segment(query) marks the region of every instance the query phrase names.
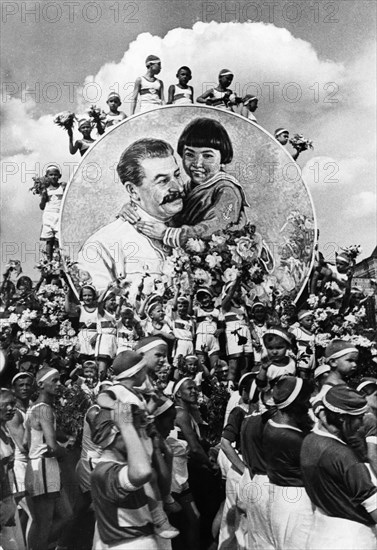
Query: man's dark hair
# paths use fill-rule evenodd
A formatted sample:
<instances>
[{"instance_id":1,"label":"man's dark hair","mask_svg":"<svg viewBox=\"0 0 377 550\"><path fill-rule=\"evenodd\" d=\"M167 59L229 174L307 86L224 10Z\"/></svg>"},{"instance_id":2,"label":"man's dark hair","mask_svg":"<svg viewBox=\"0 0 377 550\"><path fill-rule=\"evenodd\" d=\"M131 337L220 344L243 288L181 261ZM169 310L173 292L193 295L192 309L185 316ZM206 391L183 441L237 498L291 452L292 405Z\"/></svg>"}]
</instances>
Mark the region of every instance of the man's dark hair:
<instances>
[{"instance_id":1,"label":"man's dark hair","mask_svg":"<svg viewBox=\"0 0 377 550\"><path fill-rule=\"evenodd\" d=\"M162 140L150 138L145 138L136 141L127 148L122 154L117 167L117 171L123 185L128 182L138 186L142 186L142 181L145 176L141 163L143 160L151 158L163 158L175 154L170 144Z\"/></svg>"}]
</instances>

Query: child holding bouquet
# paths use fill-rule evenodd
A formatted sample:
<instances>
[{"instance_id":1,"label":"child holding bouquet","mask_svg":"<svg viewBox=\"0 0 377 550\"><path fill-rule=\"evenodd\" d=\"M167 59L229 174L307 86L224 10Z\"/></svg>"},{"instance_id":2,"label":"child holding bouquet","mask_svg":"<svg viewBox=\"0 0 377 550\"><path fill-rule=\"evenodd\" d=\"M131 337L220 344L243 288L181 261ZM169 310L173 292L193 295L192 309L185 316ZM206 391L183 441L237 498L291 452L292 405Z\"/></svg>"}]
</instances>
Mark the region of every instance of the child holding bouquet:
<instances>
[{"instance_id":1,"label":"child holding bouquet","mask_svg":"<svg viewBox=\"0 0 377 550\"><path fill-rule=\"evenodd\" d=\"M233 81L234 75L230 70L226 69L222 69L219 73L218 78L218 86L213 88L209 89L197 98L197 102L211 106L215 106L222 109L231 109L231 105L235 100L235 95L229 87Z\"/></svg>"},{"instance_id":2,"label":"child holding bouquet","mask_svg":"<svg viewBox=\"0 0 377 550\"><path fill-rule=\"evenodd\" d=\"M73 144L73 132L72 127L68 128L69 144L69 149L71 154L74 155L79 150L81 157L85 154L89 148L95 141L95 139L91 137L92 125L90 120L84 118L79 121L78 130L83 135L81 139L77 140Z\"/></svg>"},{"instance_id":3,"label":"child holding bouquet","mask_svg":"<svg viewBox=\"0 0 377 550\"><path fill-rule=\"evenodd\" d=\"M44 184L40 186L40 192L41 198L40 207L43 211L42 224L41 241L46 241L46 255L51 262L53 256L54 249L59 247L59 236L58 231L59 217L62 200L66 185L66 182L59 182L61 175L59 168L55 165L51 165L47 167Z\"/></svg>"}]
</instances>

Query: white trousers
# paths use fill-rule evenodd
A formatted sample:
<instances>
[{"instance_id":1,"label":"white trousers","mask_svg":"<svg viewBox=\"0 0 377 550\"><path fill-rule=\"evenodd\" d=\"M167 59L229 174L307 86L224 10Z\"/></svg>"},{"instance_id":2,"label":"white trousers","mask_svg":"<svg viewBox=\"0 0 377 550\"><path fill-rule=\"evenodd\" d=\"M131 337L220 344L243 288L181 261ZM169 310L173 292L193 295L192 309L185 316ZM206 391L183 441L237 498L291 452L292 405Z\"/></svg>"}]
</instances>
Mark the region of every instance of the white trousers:
<instances>
[{"instance_id":1,"label":"white trousers","mask_svg":"<svg viewBox=\"0 0 377 550\"><path fill-rule=\"evenodd\" d=\"M312 524L311 533L307 542L306 550L368 550L375 550L377 543L376 532L375 528L369 527L360 523L341 518L329 517L317 508L314 513Z\"/></svg>"}]
</instances>

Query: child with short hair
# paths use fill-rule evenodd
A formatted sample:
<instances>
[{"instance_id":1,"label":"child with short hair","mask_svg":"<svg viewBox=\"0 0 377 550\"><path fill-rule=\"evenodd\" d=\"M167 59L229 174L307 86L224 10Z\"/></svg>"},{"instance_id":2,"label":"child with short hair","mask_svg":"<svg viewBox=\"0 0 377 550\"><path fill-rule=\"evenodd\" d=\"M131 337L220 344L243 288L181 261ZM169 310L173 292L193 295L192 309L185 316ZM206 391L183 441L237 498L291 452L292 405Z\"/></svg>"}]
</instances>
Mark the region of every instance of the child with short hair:
<instances>
[{"instance_id":1,"label":"child with short hair","mask_svg":"<svg viewBox=\"0 0 377 550\"><path fill-rule=\"evenodd\" d=\"M219 337L221 330L219 323L220 311L214 304L212 289L205 287L200 287L196 293L196 298L198 305L194 307L194 314L196 321L196 336L195 351L202 363L206 362L204 357L208 358L212 369L218 362L220 352Z\"/></svg>"},{"instance_id":2,"label":"child with short hair","mask_svg":"<svg viewBox=\"0 0 377 550\"><path fill-rule=\"evenodd\" d=\"M119 110L120 105L122 104L121 99L119 94L113 91L109 95L106 102L109 108L109 112L106 113L105 126L105 131L110 128L118 124L127 118L124 112Z\"/></svg>"},{"instance_id":3,"label":"child with short hair","mask_svg":"<svg viewBox=\"0 0 377 550\"><path fill-rule=\"evenodd\" d=\"M301 309L297 314L298 322L293 325L289 328L289 331L295 338L298 349L297 359L298 361L298 370L306 377L308 377L310 372L314 367L314 356L313 351L315 335L311 331L314 319L313 311Z\"/></svg>"},{"instance_id":4,"label":"child with short hair","mask_svg":"<svg viewBox=\"0 0 377 550\"><path fill-rule=\"evenodd\" d=\"M211 106L215 106L221 109L231 109L231 100L233 92L229 87L233 80L234 76L233 72L228 69L223 69L219 72L218 79L218 86L214 88L209 89L197 98L197 102Z\"/></svg>"},{"instance_id":5,"label":"child with short hair","mask_svg":"<svg viewBox=\"0 0 377 550\"><path fill-rule=\"evenodd\" d=\"M271 389L278 379L284 376L291 375L296 376L296 364L295 360L287 355L287 351L292 347L292 337L286 330L280 327L274 327L267 330L263 336L263 340L267 353L267 360L262 365L256 379L258 387L266 390Z\"/></svg>"},{"instance_id":6,"label":"child with short hair","mask_svg":"<svg viewBox=\"0 0 377 550\"><path fill-rule=\"evenodd\" d=\"M169 86L168 93L168 99L167 104L184 105L188 105L193 104L193 98L194 92L193 87L188 85L188 83L192 77L191 69L187 66L183 66L178 69L176 76L178 79L178 84Z\"/></svg>"},{"instance_id":7,"label":"child with short hair","mask_svg":"<svg viewBox=\"0 0 377 550\"><path fill-rule=\"evenodd\" d=\"M85 154L89 148L96 140L91 137L92 125L90 120L86 118L81 118L78 123L78 130L83 135L81 139L77 140L73 144L73 132L72 128L68 128L69 144L69 149L71 154L74 155L79 150L81 157Z\"/></svg>"},{"instance_id":8,"label":"child with short hair","mask_svg":"<svg viewBox=\"0 0 377 550\"><path fill-rule=\"evenodd\" d=\"M46 241L46 254L49 260L52 261L54 249L59 248L59 218L62 201L66 186L66 182L59 182L61 175L60 170L56 164L52 164L47 167L45 176L47 183L41 192L41 196L40 209L43 210L42 223L42 230L40 238L41 241Z\"/></svg>"},{"instance_id":9,"label":"child with short hair","mask_svg":"<svg viewBox=\"0 0 377 550\"><path fill-rule=\"evenodd\" d=\"M253 359L253 348L246 306L242 297L242 291L240 285L240 280L238 277L236 280L225 285L225 295L222 301L222 309L225 325L227 356L229 364L229 378L230 386L239 380L241 375L251 370Z\"/></svg>"},{"instance_id":10,"label":"child with short hair","mask_svg":"<svg viewBox=\"0 0 377 550\"><path fill-rule=\"evenodd\" d=\"M139 112L145 112L163 105L164 103L164 83L156 77L161 71L161 62L160 58L154 55L150 55L145 59L145 64L147 68L146 74L136 79L131 104L131 115L135 113L138 97L140 101L140 108Z\"/></svg>"},{"instance_id":11,"label":"child with short hair","mask_svg":"<svg viewBox=\"0 0 377 550\"><path fill-rule=\"evenodd\" d=\"M162 241L167 246L184 248L189 238L198 238L209 241L215 233L230 227L235 230L241 230L245 225L247 220L245 210L248 205L244 191L237 179L224 171L224 165L229 164L233 158L233 149L230 137L224 126L218 121L208 118L197 118L189 123L183 131L178 141L177 152L181 156L185 172L189 176L190 180L185 186L182 211L175 216L168 227L162 222L139 221L140 217L130 203L124 205L120 214L125 220L136 225L137 229L147 236Z\"/></svg>"},{"instance_id":12,"label":"child with short hair","mask_svg":"<svg viewBox=\"0 0 377 550\"><path fill-rule=\"evenodd\" d=\"M144 336L144 332L138 320L136 320L133 309L129 307L123 307L120 311L120 317L117 321L117 355L123 351L134 349L135 344Z\"/></svg>"},{"instance_id":13,"label":"child with short hair","mask_svg":"<svg viewBox=\"0 0 377 550\"><path fill-rule=\"evenodd\" d=\"M194 322L189 313L191 309L191 297L181 296L179 295L180 289L180 284L177 284L177 288L173 303L171 316L172 320L174 337L176 338L175 347L173 355L173 363L176 367L178 361L178 357L181 356L191 355L194 351L193 340L195 332Z\"/></svg>"}]
</instances>

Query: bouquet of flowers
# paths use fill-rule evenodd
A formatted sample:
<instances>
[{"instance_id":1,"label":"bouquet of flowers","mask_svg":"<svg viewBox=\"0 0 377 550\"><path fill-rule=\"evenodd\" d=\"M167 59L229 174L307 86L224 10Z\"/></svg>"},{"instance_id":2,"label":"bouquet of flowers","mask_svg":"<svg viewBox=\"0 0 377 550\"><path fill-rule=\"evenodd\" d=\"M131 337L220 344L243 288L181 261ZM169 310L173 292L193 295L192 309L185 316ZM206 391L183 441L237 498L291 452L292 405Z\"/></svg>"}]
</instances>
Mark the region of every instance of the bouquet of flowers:
<instances>
[{"instance_id":1,"label":"bouquet of flowers","mask_svg":"<svg viewBox=\"0 0 377 550\"><path fill-rule=\"evenodd\" d=\"M61 270L62 266L60 258L60 254L55 254L52 260L47 259L47 253L44 258L43 256L35 267L36 269L40 270L43 275L59 275Z\"/></svg>"},{"instance_id":2,"label":"bouquet of flowers","mask_svg":"<svg viewBox=\"0 0 377 550\"><path fill-rule=\"evenodd\" d=\"M76 442L79 444L82 434L84 418L87 410L93 403L91 398L79 385L74 385L68 388L64 388L61 396L56 405L56 416L58 428L66 434L71 435L76 437Z\"/></svg>"},{"instance_id":3,"label":"bouquet of flowers","mask_svg":"<svg viewBox=\"0 0 377 550\"><path fill-rule=\"evenodd\" d=\"M255 231L255 225L248 224L241 230L234 231L230 228L213 235L209 242L205 242L200 239L191 238L187 242L185 249L177 249L173 251L172 260L175 274L183 288L193 281L196 286L208 286L213 288L216 294L220 294L223 287L229 283L235 281L238 276L244 288L250 288L255 284L259 284L263 282L265 276L268 272L267 258L269 254L268 250L262 239L261 235Z\"/></svg>"},{"instance_id":4,"label":"bouquet of flowers","mask_svg":"<svg viewBox=\"0 0 377 550\"><path fill-rule=\"evenodd\" d=\"M105 121L107 115L104 111L95 105L92 105L87 111L90 118L96 123L100 122L101 123Z\"/></svg>"},{"instance_id":5,"label":"bouquet of flowers","mask_svg":"<svg viewBox=\"0 0 377 550\"><path fill-rule=\"evenodd\" d=\"M350 245L350 246L342 248L341 249L350 259L351 262L354 263L357 257L358 256L359 256L362 251L362 249L360 245Z\"/></svg>"},{"instance_id":6,"label":"bouquet of flowers","mask_svg":"<svg viewBox=\"0 0 377 550\"><path fill-rule=\"evenodd\" d=\"M313 142L310 140L306 138L301 134L295 134L289 141L293 147L301 152L306 150L310 148L311 149L313 149Z\"/></svg>"},{"instance_id":7,"label":"bouquet of flowers","mask_svg":"<svg viewBox=\"0 0 377 550\"><path fill-rule=\"evenodd\" d=\"M54 121L54 123L68 131L68 130L72 130L74 124L77 119L75 113L64 111L55 116Z\"/></svg>"},{"instance_id":8,"label":"bouquet of flowers","mask_svg":"<svg viewBox=\"0 0 377 550\"><path fill-rule=\"evenodd\" d=\"M43 191L48 187L49 183L48 179L44 176L40 177L36 176L32 178L34 182L32 187L28 190L33 192L33 194L38 195L42 194Z\"/></svg>"}]
</instances>

